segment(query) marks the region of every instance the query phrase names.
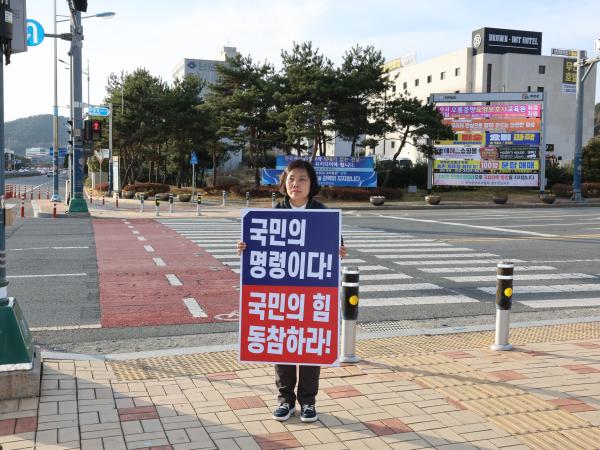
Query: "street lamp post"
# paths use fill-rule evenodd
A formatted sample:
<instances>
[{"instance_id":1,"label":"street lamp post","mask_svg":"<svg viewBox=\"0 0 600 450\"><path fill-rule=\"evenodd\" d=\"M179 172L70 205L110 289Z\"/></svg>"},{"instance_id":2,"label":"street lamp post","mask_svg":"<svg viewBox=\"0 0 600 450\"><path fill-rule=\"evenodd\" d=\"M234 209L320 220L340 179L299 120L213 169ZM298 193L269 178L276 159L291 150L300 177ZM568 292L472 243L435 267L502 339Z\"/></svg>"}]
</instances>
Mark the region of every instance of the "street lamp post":
<instances>
[{"instance_id":1,"label":"street lamp post","mask_svg":"<svg viewBox=\"0 0 600 450\"><path fill-rule=\"evenodd\" d=\"M58 105L57 82L57 39L54 39L54 83L54 96L53 119L53 194L51 200L54 202L61 202L59 191L59 179L58 175L59 167L59 157L58 120ZM57 25L56 16L57 12L56 7L56 0L54 0L54 34L57 34Z\"/></svg>"},{"instance_id":2,"label":"street lamp post","mask_svg":"<svg viewBox=\"0 0 600 450\"><path fill-rule=\"evenodd\" d=\"M582 157L583 123L584 82L596 63L600 60L600 55L593 58L585 59L585 51L579 49L578 54L578 60L576 64L577 69L576 90L576 105L575 138L574 161L573 192L572 200L579 203L583 200L581 191L582 177ZM600 53L600 39L596 41L596 51Z\"/></svg>"}]
</instances>

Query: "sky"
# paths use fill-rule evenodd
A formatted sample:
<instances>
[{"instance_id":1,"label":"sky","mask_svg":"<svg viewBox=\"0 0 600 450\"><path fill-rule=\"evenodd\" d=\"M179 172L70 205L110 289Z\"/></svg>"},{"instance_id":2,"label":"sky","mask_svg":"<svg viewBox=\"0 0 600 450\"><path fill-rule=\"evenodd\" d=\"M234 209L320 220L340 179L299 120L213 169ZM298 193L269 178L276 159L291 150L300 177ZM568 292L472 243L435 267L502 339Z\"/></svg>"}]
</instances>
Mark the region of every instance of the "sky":
<instances>
[{"instance_id":1,"label":"sky","mask_svg":"<svg viewBox=\"0 0 600 450\"><path fill-rule=\"evenodd\" d=\"M543 32L542 54L549 55L551 48L583 49L593 56L594 40L600 38L600 2L596 0L551 1L541 0L486 2L471 0L252 0L169 0L88 0L88 15L111 11L117 14L109 19L93 17L84 20L83 65L85 71L89 60L90 88L90 104L101 105L105 96L107 79L111 73L131 72L142 67L171 83L173 70L184 58L217 59L221 48L226 45L235 47L244 55L251 55L255 62L267 60L279 68L281 50L290 50L294 42L310 41L337 65L345 52L356 44L371 45L380 50L387 60L415 52L419 62L469 46L472 31L486 26L491 27L537 31ZM45 38L41 44L13 56L10 64L4 68L4 107L5 121L38 114L51 114L53 105L53 38ZM27 17L41 23L47 33L54 32L53 0L27 0ZM58 63L58 102L60 115L68 116L69 90L69 71L66 65ZM69 42L58 40L58 58L68 61ZM57 0L57 15L68 14L67 0ZM58 23L58 33L68 32L68 22ZM87 103L87 78L83 78L83 100ZM600 100L600 77L597 78L596 101Z\"/></svg>"}]
</instances>

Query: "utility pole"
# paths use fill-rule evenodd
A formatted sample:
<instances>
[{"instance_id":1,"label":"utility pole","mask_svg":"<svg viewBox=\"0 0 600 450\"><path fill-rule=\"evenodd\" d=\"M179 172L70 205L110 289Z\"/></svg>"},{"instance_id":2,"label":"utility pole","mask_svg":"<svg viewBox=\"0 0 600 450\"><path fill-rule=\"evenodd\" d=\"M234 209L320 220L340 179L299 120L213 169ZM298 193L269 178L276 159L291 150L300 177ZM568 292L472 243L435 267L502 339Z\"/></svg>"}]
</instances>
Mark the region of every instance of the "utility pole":
<instances>
[{"instance_id":1,"label":"utility pole","mask_svg":"<svg viewBox=\"0 0 600 450\"><path fill-rule=\"evenodd\" d=\"M576 202L582 202L583 198L581 193L582 175L582 157L583 125L584 82L596 63L600 60L600 56L588 59L585 58L585 51L579 49L578 54L578 59L576 65L577 69L576 90L576 110L575 133L574 165L573 188L573 193L572 200ZM600 38L596 42L596 52L600 52Z\"/></svg>"},{"instance_id":2,"label":"utility pole","mask_svg":"<svg viewBox=\"0 0 600 450\"><path fill-rule=\"evenodd\" d=\"M2 29L4 35L6 26L6 35L0 36L0 303L3 307L4 300L8 298L7 291L8 281L6 275L6 244L5 227L6 221L5 216L6 212L5 205L5 150L4 121L4 82L3 78L4 72L4 57L6 45L8 48L8 52L7 56L10 57L10 51L12 36L12 24L13 18L9 8L9 3L2 0L0 3L0 11L4 14L10 15L10 27L7 27L3 22Z\"/></svg>"},{"instance_id":3,"label":"utility pole","mask_svg":"<svg viewBox=\"0 0 600 450\"><path fill-rule=\"evenodd\" d=\"M4 63L9 64L14 40L23 40L26 27L25 23L26 11L25 2L12 1L13 5L16 9L16 15L10 7L9 0L0 0L0 336L0 374L2 374L2 389L0 389L0 400L38 396L41 374L41 361L39 348L35 348L27 322L16 299L9 297L7 290L8 282L6 274L6 239L5 230L6 224L5 193L5 177L4 94ZM20 29L13 34L13 25L19 25ZM21 23L15 24L15 14Z\"/></svg>"},{"instance_id":4,"label":"utility pole","mask_svg":"<svg viewBox=\"0 0 600 450\"><path fill-rule=\"evenodd\" d=\"M83 168L84 160L83 156L82 115L82 47L83 33L81 15L81 11L75 9L73 0L69 2L71 14L71 31L72 35L71 48L71 74L73 82L73 101L72 105L73 113L73 196L69 205L69 212L88 212L87 205L83 196Z\"/></svg>"}]
</instances>

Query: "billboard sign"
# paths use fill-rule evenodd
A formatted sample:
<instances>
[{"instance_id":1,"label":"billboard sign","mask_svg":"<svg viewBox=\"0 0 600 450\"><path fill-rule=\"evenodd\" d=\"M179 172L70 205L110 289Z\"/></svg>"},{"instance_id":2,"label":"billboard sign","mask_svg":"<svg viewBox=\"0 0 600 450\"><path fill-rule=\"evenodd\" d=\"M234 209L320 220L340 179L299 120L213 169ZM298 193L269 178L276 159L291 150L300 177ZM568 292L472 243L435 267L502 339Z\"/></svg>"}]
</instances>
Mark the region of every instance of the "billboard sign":
<instances>
[{"instance_id":1,"label":"billboard sign","mask_svg":"<svg viewBox=\"0 0 600 450\"><path fill-rule=\"evenodd\" d=\"M485 27L472 32L472 46L476 54L485 53L503 54L508 53L513 53L541 55L542 45L542 33L540 32Z\"/></svg>"},{"instance_id":2,"label":"billboard sign","mask_svg":"<svg viewBox=\"0 0 600 450\"><path fill-rule=\"evenodd\" d=\"M485 133L469 133L460 132L456 133L453 140L444 140L438 141L435 143L444 146L480 146L485 144Z\"/></svg>"},{"instance_id":3,"label":"billboard sign","mask_svg":"<svg viewBox=\"0 0 600 450\"><path fill-rule=\"evenodd\" d=\"M435 159L433 167L434 171L438 172L457 173L481 173L490 172L513 173L530 172L539 170L539 160L479 160L475 159L471 160L451 160Z\"/></svg>"},{"instance_id":4,"label":"billboard sign","mask_svg":"<svg viewBox=\"0 0 600 450\"><path fill-rule=\"evenodd\" d=\"M509 174L495 173L433 173L433 184L444 186L478 186L501 187L535 187L539 185L538 173Z\"/></svg>"},{"instance_id":5,"label":"billboard sign","mask_svg":"<svg viewBox=\"0 0 600 450\"><path fill-rule=\"evenodd\" d=\"M510 103L512 104L490 105L449 105L437 106L437 110L446 118L458 117L465 118L499 118L522 117L532 117L537 118L541 117L542 107L539 103L524 104Z\"/></svg>"},{"instance_id":6,"label":"billboard sign","mask_svg":"<svg viewBox=\"0 0 600 450\"><path fill-rule=\"evenodd\" d=\"M239 348L240 361L289 364L318 365L334 365L338 360L340 263L339 252L341 229L341 211L335 210L244 209L242 213L242 240L247 246L241 257L241 273Z\"/></svg>"},{"instance_id":7,"label":"billboard sign","mask_svg":"<svg viewBox=\"0 0 600 450\"><path fill-rule=\"evenodd\" d=\"M491 92L489 93L436 93L431 95L429 99L433 103L475 102L503 102L526 101L543 101L544 97L544 92Z\"/></svg>"},{"instance_id":8,"label":"billboard sign","mask_svg":"<svg viewBox=\"0 0 600 450\"><path fill-rule=\"evenodd\" d=\"M449 145L447 146L435 146L435 151L436 159L470 159L474 160L487 159L530 160L539 158L539 147L513 146L485 146L487 147L471 146Z\"/></svg>"},{"instance_id":9,"label":"billboard sign","mask_svg":"<svg viewBox=\"0 0 600 450\"><path fill-rule=\"evenodd\" d=\"M536 146L540 145L540 133L538 132L525 133L517 132L510 132L506 133L486 133L486 146L494 145L503 146L503 145L512 146Z\"/></svg>"},{"instance_id":10,"label":"billboard sign","mask_svg":"<svg viewBox=\"0 0 600 450\"><path fill-rule=\"evenodd\" d=\"M572 58L578 58L578 50L566 49L562 49L552 48L551 51L551 56L565 57ZM584 57L587 57L587 52L584 51Z\"/></svg>"},{"instance_id":11,"label":"billboard sign","mask_svg":"<svg viewBox=\"0 0 600 450\"><path fill-rule=\"evenodd\" d=\"M503 118L499 119L495 118L490 119L470 118L447 118L442 120L445 125L450 125L455 132L520 132L540 131L541 127L541 122L539 118Z\"/></svg>"},{"instance_id":12,"label":"billboard sign","mask_svg":"<svg viewBox=\"0 0 600 450\"><path fill-rule=\"evenodd\" d=\"M577 68L575 64L577 60L569 58L563 58L563 75L562 84L576 84L577 80Z\"/></svg>"}]
</instances>

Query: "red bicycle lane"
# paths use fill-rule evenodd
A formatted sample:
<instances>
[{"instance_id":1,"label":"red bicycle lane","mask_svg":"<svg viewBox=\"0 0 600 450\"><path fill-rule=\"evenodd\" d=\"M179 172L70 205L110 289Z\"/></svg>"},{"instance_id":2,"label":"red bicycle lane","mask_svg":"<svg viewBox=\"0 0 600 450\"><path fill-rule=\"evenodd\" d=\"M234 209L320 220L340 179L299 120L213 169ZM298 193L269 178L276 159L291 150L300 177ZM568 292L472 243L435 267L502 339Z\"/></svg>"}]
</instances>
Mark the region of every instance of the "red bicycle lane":
<instances>
[{"instance_id":1,"label":"red bicycle lane","mask_svg":"<svg viewBox=\"0 0 600 450\"><path fill-rule=\"evenodd\" d=\"M232 316L232 312L237 311L239 303L239 276L198 246L167 227L151 219L98 219L93 222L96 243L99 281L101 320L102 327L127 327L218 322L217 315Z\"/></svg>"}]
</instances>

